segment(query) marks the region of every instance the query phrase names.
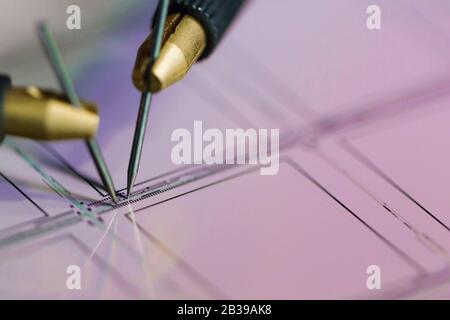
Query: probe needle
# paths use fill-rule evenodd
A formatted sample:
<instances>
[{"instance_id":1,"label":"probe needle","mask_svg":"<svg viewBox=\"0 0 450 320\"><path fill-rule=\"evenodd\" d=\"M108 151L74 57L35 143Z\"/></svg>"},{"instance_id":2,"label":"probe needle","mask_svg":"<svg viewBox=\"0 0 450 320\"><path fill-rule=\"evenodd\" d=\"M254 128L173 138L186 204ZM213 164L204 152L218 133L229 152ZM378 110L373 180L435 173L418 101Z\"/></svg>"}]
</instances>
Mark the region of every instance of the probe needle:
<instances>
[{"instance_id":1,"label":"probe needle","mask_svg":"<svg viewBox=\"0 0 450 320\"><path fill-rule=\"evenodd\" d=\"M159 56L164 32L164 28L168 13L169 4L170 0L160 0L157 10L157 17L152 36L153 37L152 46L150 49L150 62L145 73L146 82L144 90L141 95L138 115L134 135L127 175L127 197L129 197L137 175L143 146L146 129L150 108L152 98L152 94L150 91L150 76L152 67L155 61Z\"/></svg>"},{"instance_id":2,"label":"probe needle","mask_svg":"<svg viewBox=\"0 0 450 320\"><path fill-rule=\"evenodd\" d=\"M75 88L66 66L63 61L61 53L52 34L49 29L46 23L40 22L38 25L38 33L40 41L48 58L62 90L66 95L71 104L77 107L81 106L80 100L75 90ZM100 176L104 186L109 194L113 202L117 204L117 198L116 193L111 176L98 144L94 138L86 139L86 144L93 160L98 173Z\"/></svg>"}]
</instances>

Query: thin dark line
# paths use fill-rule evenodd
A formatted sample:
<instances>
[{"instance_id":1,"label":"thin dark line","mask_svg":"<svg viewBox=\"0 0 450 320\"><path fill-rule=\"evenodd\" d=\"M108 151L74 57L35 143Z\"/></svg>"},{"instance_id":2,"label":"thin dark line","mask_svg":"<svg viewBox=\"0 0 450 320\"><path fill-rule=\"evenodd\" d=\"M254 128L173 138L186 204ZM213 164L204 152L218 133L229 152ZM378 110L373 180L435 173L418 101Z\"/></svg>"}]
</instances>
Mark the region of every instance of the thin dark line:
<instances>
[{"instance_id":1,"label":"thin dark line","mask_svg":"<svg viewBox=\"0 0 450 320\"><path fill-rule=\"evenodd\" d=\"M254 168L252 168L224 178L213 182L194 189L188 191L174 196L160 201L150 205L134 210L133 209L134 213L150 208L159 204L161 204L172 200L197 191L204 189L208 187L213 186L226 181L245 175L254 171L256 171L260 168L258 167Z\"/></svg>"},{"instance_id":2,"label":"thin dark line","mask_svg":"<svg viewBox=\"0 0 450 320\"><path fill-rule=\"evenodd\" d=\"M59 161L69 170L78 177L84 181L92 187L99 195L103 197L107 196L107 194L106 193L102 193L95 185L92 181L81 174L75 169L71 166L69 162L64 159L64 157L59 154L54 148L49 145L44 143L40 143L41 146L54 157Z\"/></svg>"},{"instance_id":3,"label":"thin dark line","mask_svg":"<svg viewBox=\"0 0 450 320\"><path fill-rule=\"evenodd\" d=\"M426 273L426 270L413 259L396 246L368 224L338 199L316 180L293 160L287 156L280 159L280 163L287 163L294 169L300 173L329 196L373 233L389 247L409 264L421 273ZM258 168L253 168L246 170L203 186L169 198L133 211L135 213L155 206L192 193L206 188L250 173L250 172L258 170ZM126 215L131 214L128 211Z\"/></svg>"},{"instance_id":4,"label":"thin dark line","mask_svg":"<svg viewBox=\"0 0 450 320\"><path fill-rule=\"evenodd\" d=\"M22 190L14 183L1 172L0 171L0 176L10 184L20 193L28 200L40 211L47 217L50 215L35 202Z\"/></svg>"},{"instance_id":5,"label":"thin dark line","mask_svg":"<svg viewBox=\"0 0 450 320\"><path fill-rule=\"evenodd\" d=\"M343 139L340 144L346 151L383 179L391 185L421 209L448 231L450 231L450 228L433 214L415 199L386 174L378 167L372 162L360 151L353 145L345 139Z\"/></svg>"},{"instance_id":6,"label":"thin dark line","mask_svg":"<svg viewBox=\"0 0 450 320\"><path fill-rule=\"evenodd\" d=\"M170 175L174 173L185 171L191 168L195 167L195 165L187 165L167 172L135 184L135 186L144 184L157 179ZM286 150L295 145L297 139L293 138L295 139L289 140L284 140L280 146L280 151ZM218 170L213 170L209 173L195 180L196 181L209 176L226 171L224 170L230 167L227 166L226 168ZM88 205L89 206L100 204L111 198L105 195L102 199L90 202ZM113 206L111 209L100 212L99 214L110 212L116 208L121 207L120 206ZM166 191L176 188L180 186L171 187ZM124 188L118 190L118 194L119 193L126 189ZM197 170L189 171L187 172L190 173L194 172ZM148 198L146 195L141 200ZM283 158L280 158L280 164L283 160ZM239 165L232 165L232 167L236 167ZM200 169L207 166L201 166ZM58 151L52 150L56 153ZM179 179L182 176L178 176ZM194 182L191 181L187 183ZM181 184L185 185L186 183Z\"/></svg>"},{"instance_id":7,"label":"thin dark line","mask_svg":"<svg viewBox=\"0 0 450 320\"><path fill-rule=\"evenodd\" d=\"M141 181L143 182L135 183L134 186L138 186L152 181L155 180L165 177L172 174L187 170L194 166L195 165L187 165L185 166L171 170L161 174L148 179ZM125 189L127 188L123 188L118 191L120 192L127 190Z\"/></svg>"},{"instance_id":8,"label":"thin dark line","mask_svg":"<svg viewBox=\"0 0 450 320\"><path fill-rule=\"evenodd\" d=\"M146 188L148 192L144 194L137 198L131 199L121 202L116 205L112 206L111 210L101 211L100 214L119 208L130 203L134 203L162 193L171 190L205 178L225 171L231 168L229 166L225 166L214 170L210 170L206 173L199 177L196 177L193 181L189 181L174 185L167 184L166 182L161 182L156 185L153 185ZM109 196L104 199L102 199L88 203L89 207L102 205L109 200ZM193 173L199 170L195 170L188 173ZM179 179L183 176L179 176L174 179ZM200 167L199 169L206 168L204 167ZM153 178L148 180L153 180Z\"/></svg>"},{"instance_id":9,"label":"thin dark line","mask_svg":"<svg viewBox=\"0 0 450 320\"><path fill-rule=\"evenodd\" d=\"M320 189L329 196L335 201L343 208L360 222L378 237L387 245L399 255L408 263L413 267L417 269L421 273L426 273L426 270L421 266L413 259L409 256L387 239L361 218L343 203L338 199L329 191L315 179L299 165L295 161L288 157L285 157L287 163Z\"/></svg>"},{"instance_id":10,"label":"thin dark line","mask_svg":"<svg viewBox=\"0 0 450 320\"><path fill-rule=\"evenodd\" d=\"M54 157L64 165L68 169L74 174L81 179L87 183L99 194L103 197L109 196L105 193L102 193L95 185L92 181L81 174L74 168L64 158L59 152L49 145L44 143L40 143L41 146ZM135 184L135 186L141 185L148 182L165 177L166 176L186 170L187 170L194 165L185 166L171 170L161 174L145 180ZM116 191L121 192L127 189L126 188L122 188Z\"/></svg>"},{"instance_id":11,"label":"thin dark line","mask_svg":"<svg viewBox=\"0 0 450 320\"><path fill-rule=\"evenodd\" d=\"M195 278L206 286L208 291L213 291L222 296L226 296L219 288L207 279L202 276L203 275L185 261L174 253L171 249L145 229L137 222L136 224L139 230L151 241L155 242L163 248L169 254L181 264L191 276ZM252 172L259 170L259 166L255 168L251 168L216 181L197 188L158 202L132 211L135 213L152 207L163 203L183 196L209 187L232 179L240 177ZM130 220L131 220L129 216L132 213L129 211L124 214Z\"/></svg>"}]
</instances>

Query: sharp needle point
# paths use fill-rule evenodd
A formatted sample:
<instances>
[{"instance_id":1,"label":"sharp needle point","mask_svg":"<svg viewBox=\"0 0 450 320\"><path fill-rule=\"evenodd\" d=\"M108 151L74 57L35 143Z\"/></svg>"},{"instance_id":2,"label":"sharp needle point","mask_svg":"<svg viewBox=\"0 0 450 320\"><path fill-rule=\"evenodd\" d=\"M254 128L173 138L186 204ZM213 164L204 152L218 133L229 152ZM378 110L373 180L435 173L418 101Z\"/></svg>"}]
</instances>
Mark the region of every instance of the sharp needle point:
<instances>
[{"instance_id":1,"label":"sharp needle point","mask_svg":"<svg viewBox=\"0 0 450 320\"><path fill-rule=\"evenodd\" d=\"M61 88L66 95L71 104L79 107L81 103L75 89L74 85L62 58L62 56L54 38L48 27L43 21L38 24L38 36L60 85ZM88 139L86 143L97 170L105 188L114 202L117 203L117 199L115 190L112 179L102 154L100 148L95 139Z\"/></svg>"},{"instance_id":2,"label":"sharp needle point","mask_svg":"<svg viewBox=\"0 0 450 320\"><path fill-rule=\"evenodd\" d=\"M133 183L134 182L130 182L128 179L127 188L127 199L129 199L131 194ZM129 176L128 178L130 178Z\"/></svg>"},{"instance_id":3,"label":"sharp needle point","mask_svg":"<svg viewBox=\"0 0 450 320\"><path fill-rule=\"evenodd\" d=\"M165 22L166 22L170 0L160 0L157 11L157 18L153 35L154 38L153 45L150 51L150 60L151 62L147 68L146 75L147 82L141 96L139 109L130 157L127 175L127 195L129 198L138 171L148 119L152 96L150 92L150 79L151 69L155 61L159 56L162 43Z\"/></svg>"}]
</instances>

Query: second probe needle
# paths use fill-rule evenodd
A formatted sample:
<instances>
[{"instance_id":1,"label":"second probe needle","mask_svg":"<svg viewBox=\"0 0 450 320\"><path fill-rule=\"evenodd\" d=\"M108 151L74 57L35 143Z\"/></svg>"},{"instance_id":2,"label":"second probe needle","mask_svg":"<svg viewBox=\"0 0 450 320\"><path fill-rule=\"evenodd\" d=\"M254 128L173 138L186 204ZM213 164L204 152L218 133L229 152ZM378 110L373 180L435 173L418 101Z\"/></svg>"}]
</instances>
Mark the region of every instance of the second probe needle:
<instances>
[{"instance_id":1,"label":"second probe needle","mask_svg":"<svg viewBox=\"0 0 450 320\"><path fill-rule=\"evenodd\" d=\"M134 135L127 175L127 197L129 197L138 172L147 123L151 103L152 95L150 91L150 76L152 67L155 61L159 57L164 32L164 28L168 13L169 4L170 0L160 0L158 7L158 11L153 34L152 33L153 41L150 51L150 62L145 72L146 84L141 96L139 110Z\"/></svg>"},{"instance_id":2,"label":"second probe needle","mask_svg":"<svg viewBox=\"0 0 450 320\"><path fill-rule=\"evenodd\" d=\"M56 43L47 25L43 22L38 24L38 33L40 41L45 51L58 80L59 84L66 95L70 103L75 106L80 107L81 103L75 89L66 67L63 61L62 56ZM113 182L97 141L93 138L86 140L86 144L92 158L93 158L95 166L100 176L104 186L111 197L113 202L117 204L117 198Z\"/></svg>"}]
</instances>

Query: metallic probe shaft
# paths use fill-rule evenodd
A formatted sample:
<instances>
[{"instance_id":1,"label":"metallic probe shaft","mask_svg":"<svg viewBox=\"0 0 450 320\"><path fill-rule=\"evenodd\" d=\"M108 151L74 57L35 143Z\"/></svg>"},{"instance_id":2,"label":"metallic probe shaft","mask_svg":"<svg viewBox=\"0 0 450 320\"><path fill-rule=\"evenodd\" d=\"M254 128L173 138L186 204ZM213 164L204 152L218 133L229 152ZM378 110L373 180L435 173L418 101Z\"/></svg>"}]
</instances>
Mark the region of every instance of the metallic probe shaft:
<instances>
[{"instance_id":1,"label":"metallic probe shaft","mask_svg":"<svg viewBox=\"0 0 450 320\"><path fill-rule=\"evenodd\" d=\"M159 56L164 32L164 28L168 13L169 5L170 0L160 0L157 11L157 17L153 33L152 34L152 45L150 49L149 63L145 72L145 90L142 92L139 109L134 135L127 175L127 197L129 197L131 190L136 178L139 166L149 113L152 96L150 91L151 79L151 69L154 63Z\"/></svg>"},{"instance_id":2,"label":"metallic probe shaft","mask_svg":"<svg viewBox=\"0 0 450 320\"><path fill-rule=\"evenodd\" d=\"M38 32L39 38L54 71L57 77L62 90L66 95L70 103L75 106L80 107L81 103L76 93L74 85L70 77L67 69L64 63L60 52L55 40L48 27L45 23L42 22L38 24ZM97 141L93 138L86 140L86 144L92 158L93 158L95 166L100 176L104 186L111 197L113 202L117 204L117 197L113 182Z\"/></svg>"}]
</instances>

